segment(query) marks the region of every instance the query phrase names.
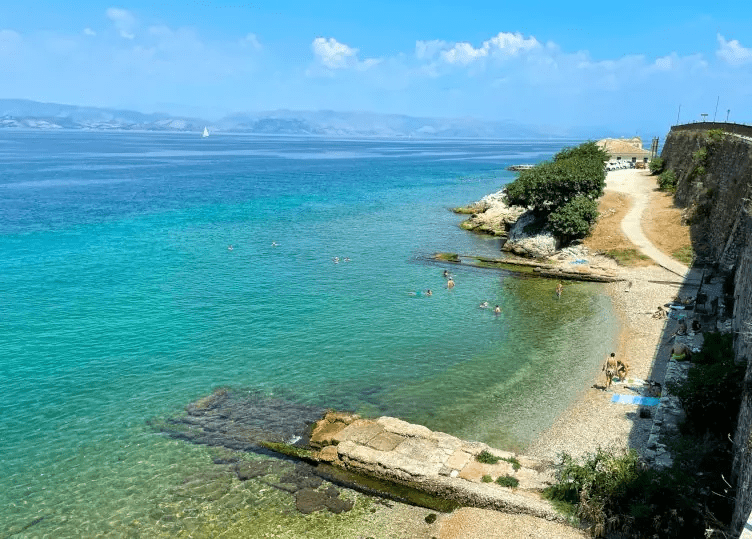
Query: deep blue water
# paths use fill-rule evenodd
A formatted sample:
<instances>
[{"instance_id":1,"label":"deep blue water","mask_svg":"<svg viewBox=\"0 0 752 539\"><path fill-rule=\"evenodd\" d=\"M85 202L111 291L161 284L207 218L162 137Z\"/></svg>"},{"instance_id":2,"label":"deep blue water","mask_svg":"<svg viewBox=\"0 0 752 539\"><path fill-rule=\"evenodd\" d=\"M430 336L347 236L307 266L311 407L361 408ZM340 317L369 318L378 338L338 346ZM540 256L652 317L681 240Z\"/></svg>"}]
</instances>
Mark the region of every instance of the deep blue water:
<instances>
[{"instance_id":1,"label":"deep blue water","mask_svg":"<svg viewBox=\"0 0 752 539\"><path fill-rule=\"evenodd\" d=\"M499 255L498 241L464 232L449 208L477 200L514 178L507 165L541 161L562 148L563 142L367 141L164 134L0 131L0 516L0 531L18 532L25 523L45 518L17 536L121 536L149 529L151 509L169 497L169 487L207 458L200 448L166 440L148 429L146 419L168 415L218 386L247 387L302 402L374 415L388 414L501 447L521 449L554 419L611 345L616 331L611 305L596 285L572 285L560 302L552 301L551 282L517 278L486 270L450 266L458 286L447 291L441 265L427 259L437 251ZM503 307L501 317L476 307L483 299ZM571 371L563 380L551 375L551 367ZM431 288L432 297L410 295Z\"/></svg>"}]
</instances>

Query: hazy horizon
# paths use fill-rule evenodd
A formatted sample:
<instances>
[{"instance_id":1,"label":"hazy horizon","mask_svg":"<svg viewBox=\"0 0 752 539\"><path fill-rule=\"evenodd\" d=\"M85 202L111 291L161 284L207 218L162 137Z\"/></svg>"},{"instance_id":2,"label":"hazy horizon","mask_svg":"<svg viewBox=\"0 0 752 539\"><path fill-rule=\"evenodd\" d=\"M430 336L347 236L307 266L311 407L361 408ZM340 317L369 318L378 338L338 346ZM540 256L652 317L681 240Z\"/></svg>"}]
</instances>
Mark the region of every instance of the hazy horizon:
<instances>
[{"instance_id":1,"label":"hazy horizon","mask_svg":"<svg viewBox=\"0 0 752 539\"><path fill-rule=\"evenodd\" d=\"M321 7L299 2L286 3L154 5L138 0L117 6L85 1L74 5L52 0L34 9L19 0L9 0L0 29L0 97L212 119L239 112L326 111L392 114L423 118L473 119L555 127L603 125L627 136L638 131L660 134L677 121L712 119L751 123L745 105L752 92L752 6L738 5L731 11L703 2L632 3L626 11L589 2L567 5L548 2L504 5L475 1L460 8L447 2L355 4L336 1Z\"/></svg>"}]
</instances>

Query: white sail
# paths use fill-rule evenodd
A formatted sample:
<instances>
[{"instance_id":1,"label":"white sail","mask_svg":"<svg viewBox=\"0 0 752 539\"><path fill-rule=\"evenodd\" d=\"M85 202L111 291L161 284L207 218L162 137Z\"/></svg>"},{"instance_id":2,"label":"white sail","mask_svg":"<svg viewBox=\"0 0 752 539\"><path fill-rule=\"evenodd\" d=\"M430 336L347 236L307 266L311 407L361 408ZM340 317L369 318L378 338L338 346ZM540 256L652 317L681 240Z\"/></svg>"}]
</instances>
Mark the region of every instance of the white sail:
<instances>
[{"instance_id":1,"label":"white sail","mask_svg":"<svg viewBox=\"0 0 752 539\"><path fill-rule=\"evenodd\" d=\"M209 132L206 126L203 131L202 137L207 137L209 136Z\"/></svg>"}]
</instances>

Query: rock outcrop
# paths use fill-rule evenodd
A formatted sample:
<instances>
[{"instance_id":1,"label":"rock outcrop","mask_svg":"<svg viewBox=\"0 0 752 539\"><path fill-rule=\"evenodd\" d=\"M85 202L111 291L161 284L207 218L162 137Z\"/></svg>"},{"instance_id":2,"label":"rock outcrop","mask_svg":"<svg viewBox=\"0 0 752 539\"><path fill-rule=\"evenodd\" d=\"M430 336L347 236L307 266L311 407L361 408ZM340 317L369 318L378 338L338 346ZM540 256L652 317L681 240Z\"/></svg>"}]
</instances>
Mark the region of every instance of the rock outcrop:
<instances>
[{"instance_id":1,"label":"rock outcrop","mask_svg":"<svg viewBox=\"0 0 752 539\"><path fill-rule=\"evenodd\" d=\"M509 232L520 216L527 212L526 208L519 206L508 206L504 200L503 190L488 195L479 201L462 210L465 213L472 211L471 216L461 224L463 229L499 237L508 237Z\"/></svg>"},{"instance_id":2,"label":"rock outcrop","mask_svg":"<svg viewBox=\"0 0 752 539\"><path fill-rule=\"evenodd\" d=\"M509 206L505 201L504 190L489 195L467 207L455 211L465 213L472 212L471 216L461 224L462 228L479 233L487 234L505 239L502 250L524 257L541 259L554 255L559 247L559 242L551 232L536 226L536 218L532 211L522 206Z\"/></svg>"},{"instance_id":3,"label":"rock outcrop","mask_svg":"<svg viewBox=\"0 0 752 539\"><path fill-rule=\"evenodd\" d=\"M528 230L535 227L536 223L536 217L530 210L520 215L509 231L508 241L503 245L503 250L514 253L519 256L523 256L535 258L545 258L555 255L559 246L559 242L549 230L539 230L535 232L529 232Z\"/></svg>"},{"instance_id":4,"label":"rock outcrop","mask_svg":"<svg viewBox=\"0 0 752 539\"><path fill-rule=\"evenodd\" d=\"M314 426L310 439L312 459L362 475L417 489L432 495L452 500L464 505L532 515L550 520L564 521L564 517L555 511L551 505L540 496L540 492L555 480L549 463L492 448L482 443L464 441L453 436L390 417L363 419L356 415L329 412ZM498 478L508 476L519 482L517 487L509 488L494 482ZM484 452L496 463L480 463L476 457Z\"/></svg>"}]
</instances>

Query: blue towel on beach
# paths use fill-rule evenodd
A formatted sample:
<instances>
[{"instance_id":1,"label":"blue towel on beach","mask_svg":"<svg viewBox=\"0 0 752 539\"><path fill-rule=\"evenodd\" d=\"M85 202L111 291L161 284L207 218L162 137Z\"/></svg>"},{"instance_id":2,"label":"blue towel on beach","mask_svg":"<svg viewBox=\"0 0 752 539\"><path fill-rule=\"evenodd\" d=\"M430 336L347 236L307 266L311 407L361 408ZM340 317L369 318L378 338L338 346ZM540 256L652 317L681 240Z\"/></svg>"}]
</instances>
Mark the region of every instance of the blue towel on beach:
<instances>
[{"instance_id":1,"label":"blue towel on beach","mask_svg":"<svg viewBox=\"0 0 752 539\"><path fill-rule=\"evenodd\" d=\"M655 397L647 397L627 395L614 394L612 398L612 402L626 404L635 404L649 406L654 406L659 404L660 399Z\"/></svg>"}]
</instances>

